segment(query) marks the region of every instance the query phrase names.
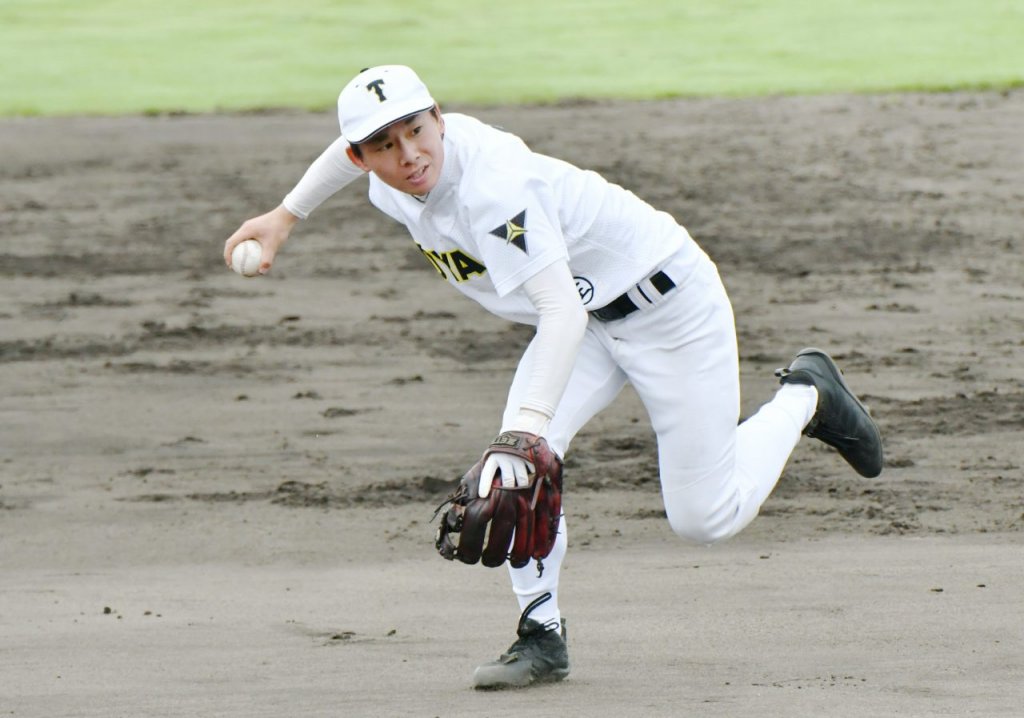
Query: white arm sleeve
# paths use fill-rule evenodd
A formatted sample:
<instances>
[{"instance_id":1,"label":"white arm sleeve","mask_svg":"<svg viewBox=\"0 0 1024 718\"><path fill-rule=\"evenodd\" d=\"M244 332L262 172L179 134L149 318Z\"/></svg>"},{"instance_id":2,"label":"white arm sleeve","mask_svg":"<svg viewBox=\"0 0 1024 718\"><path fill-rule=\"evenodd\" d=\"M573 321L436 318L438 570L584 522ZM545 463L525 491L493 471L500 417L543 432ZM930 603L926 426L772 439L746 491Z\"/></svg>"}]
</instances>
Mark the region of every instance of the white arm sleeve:
<instances>
[{"instance_id":1,"label":"white arm sleeve","mask_svg":"<svg viewBox=\"0 0 1024 718\"><path fill-rule=\"evenodd\" d=\"M517 415L511 417L501 431L516 430L540 435L553 415L565 389L587 326L588 316L581 303L574 279L566 261L559 260L539 272L524 283L523 288L539 314L536 334L531 343L533 355L528 383Z\"/></svg>"},{"instance_id":2,"label":"white arm sleeve","mask_svg":"<svg viewBox=\"0 0 1024 718\"><path fill-rule=\"evenodd\" d=\"M347 151L349 144L344 138L339 137L312 163L298 183L285 197L282 203L287 210L303 220L326 199L364 174L363 170L356 166L348 156Z\"/></svg>"}]
</instances>

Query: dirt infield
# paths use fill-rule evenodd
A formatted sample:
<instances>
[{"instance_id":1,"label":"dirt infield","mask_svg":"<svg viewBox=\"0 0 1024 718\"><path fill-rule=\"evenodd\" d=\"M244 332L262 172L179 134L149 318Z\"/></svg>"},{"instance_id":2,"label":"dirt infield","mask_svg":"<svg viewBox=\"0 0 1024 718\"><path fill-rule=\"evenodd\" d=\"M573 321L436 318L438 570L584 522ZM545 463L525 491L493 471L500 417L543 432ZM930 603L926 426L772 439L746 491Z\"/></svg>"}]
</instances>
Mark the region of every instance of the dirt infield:
<instances>
[{"instance_id":1,"label":"dirt infield","mask_svg":"<svg viewBox=\"0 0 1024 718\"><path fill-rule=\"evenodd\" d=\"M773 370L806 344L829 348L873 410L885 435L888 465L880 480L861 480L820 443L802 441L762 515L739 538L708 549L673 538L661 509L652 434L631 391L581 433L566 463L570 547L562 585L574 674L562 685L488 696L469 690L471 670L511 642L517 613L504 572L450 564L433 554L430 514L496 429L507 384L529 331L493 319L449 289L398 228L368 206L363 185L340 193L297 229L270 276L247 281L225 270L219 255L224 240L244 218L273 207L336 131L332 113L5 120L0 123L0 373L0 466L0 716L868 716L1019 716L1024 700L1024 656L1020 596L1024 590L1024 229L1024 92L573 104L528 108L460 108L518 133L536 149L596 170L677 217L718 263L737 311L745 414L774 392Z\"/></svg>"}]
</instances>

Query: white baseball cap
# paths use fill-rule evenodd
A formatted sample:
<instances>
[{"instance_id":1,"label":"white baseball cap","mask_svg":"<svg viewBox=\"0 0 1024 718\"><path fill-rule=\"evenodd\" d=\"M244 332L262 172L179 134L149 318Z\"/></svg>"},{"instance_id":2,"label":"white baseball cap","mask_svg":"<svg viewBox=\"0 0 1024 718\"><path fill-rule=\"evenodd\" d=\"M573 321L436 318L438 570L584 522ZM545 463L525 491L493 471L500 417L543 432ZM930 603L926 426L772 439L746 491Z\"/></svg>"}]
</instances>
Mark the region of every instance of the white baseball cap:
<instances>
[{"instance_id":1,"label":"white baseball cap","mask_svg":"<svg viewBox=\"0 0 1024 718\"><path fill-rule=\"evenodd\" d=\"M364 141L380 130L393 123L429 109L436 104L425 85L411 68L400 65L383 65L362 70L341 92L338 99L338 112L341 134L350 143L355 144Z\"/></svg>"}]
</instances>

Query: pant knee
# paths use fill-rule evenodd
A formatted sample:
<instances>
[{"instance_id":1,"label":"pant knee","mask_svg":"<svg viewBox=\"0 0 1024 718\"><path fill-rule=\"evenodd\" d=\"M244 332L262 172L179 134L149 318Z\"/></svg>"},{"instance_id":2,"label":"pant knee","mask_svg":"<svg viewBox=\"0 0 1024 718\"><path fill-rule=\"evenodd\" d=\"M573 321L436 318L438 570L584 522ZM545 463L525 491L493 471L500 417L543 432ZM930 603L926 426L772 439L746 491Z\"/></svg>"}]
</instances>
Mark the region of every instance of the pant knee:
<instances>
[{"instance_id":1,"label":"pant knee","mask_svg":"<svg viewBox=\"0 0 1024 718\"><path fill-rule=\"evenodd\" d=\"M715 530L711 527L703 526L684 525L670 522L671 527L674 533L681 538L697 544L708 545L716 543L729 537L729 535Z\"/></svg>"},{"instance_id":2,"label":"pant knee","mask_svg":"<svg viewBox=\"0 0 1024 718\"><path fill-rule=\"evenodd\" d=\"M705 545L713 544L731 537L735 532L733 528L735 522L715 512L706 512L683 509L670 509L666 507L669 523L672 530L677 536L692 542Z\"/></svg>"}]
</instances>

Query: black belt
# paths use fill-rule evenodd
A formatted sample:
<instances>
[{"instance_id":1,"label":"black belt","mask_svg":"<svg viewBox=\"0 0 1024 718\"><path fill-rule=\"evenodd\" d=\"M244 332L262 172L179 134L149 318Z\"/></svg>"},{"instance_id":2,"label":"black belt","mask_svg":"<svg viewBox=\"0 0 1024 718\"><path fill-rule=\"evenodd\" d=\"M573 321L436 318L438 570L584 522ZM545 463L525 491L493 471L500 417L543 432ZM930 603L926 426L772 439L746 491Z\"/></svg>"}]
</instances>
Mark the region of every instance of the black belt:
<instances>
[{"instance_id":1,"label":"black belt","mask_svg":"<svg viewBox=\"0 0 1024 718\"><path fill-rule=\"evenodd\" d=\"M592 316L601 321L607 322L621 319L638 310L638 306L627 294L623 294L605 306L590 312ZM676 286L673 280L663 271L659 271L650 277L651 284L661 295L665 295ZM647 298L638 284L637 289L641 295Z\"/></svg>"}]
</instances>

